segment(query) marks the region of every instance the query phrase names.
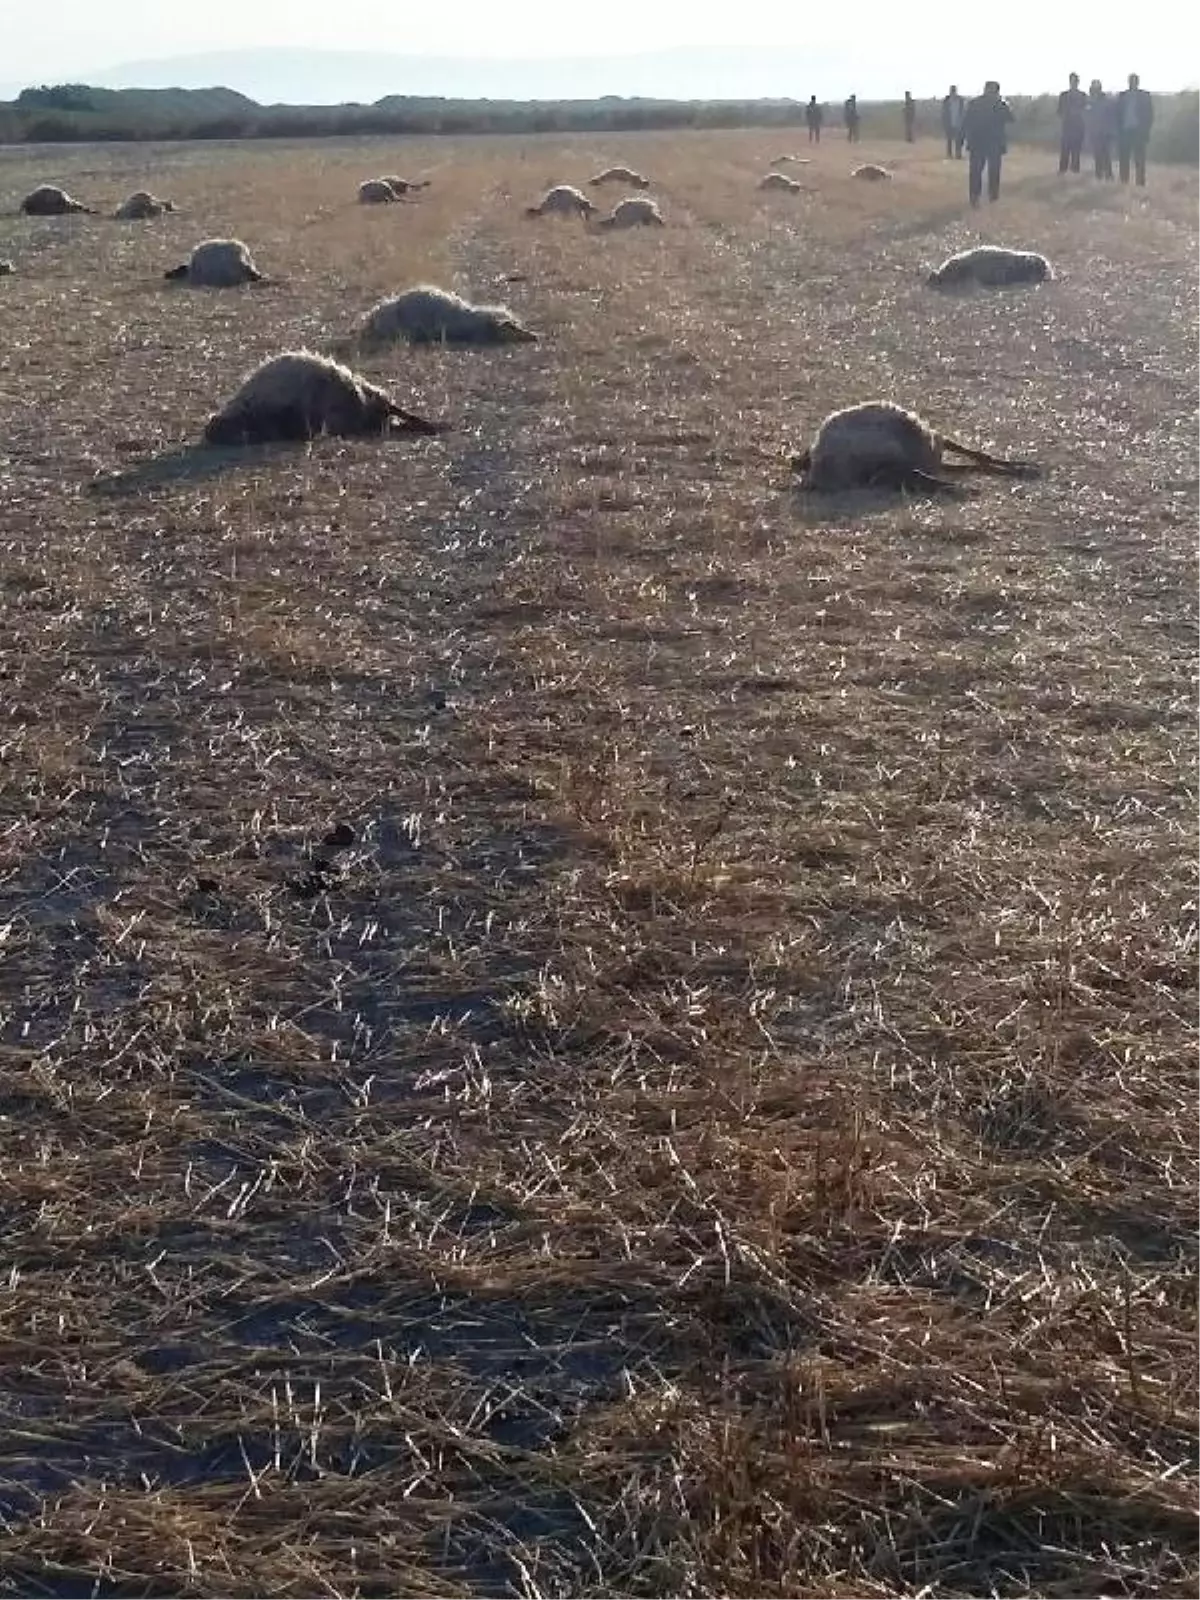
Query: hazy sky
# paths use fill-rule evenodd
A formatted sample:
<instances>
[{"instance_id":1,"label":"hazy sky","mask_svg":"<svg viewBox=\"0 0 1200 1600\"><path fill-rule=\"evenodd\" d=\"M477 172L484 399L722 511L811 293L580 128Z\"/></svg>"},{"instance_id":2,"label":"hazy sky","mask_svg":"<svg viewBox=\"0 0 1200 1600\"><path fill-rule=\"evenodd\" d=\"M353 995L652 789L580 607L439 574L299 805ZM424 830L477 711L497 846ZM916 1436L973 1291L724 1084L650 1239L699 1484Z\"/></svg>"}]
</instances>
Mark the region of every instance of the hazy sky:
<instances>
[{"instance_id":1,"label":"hazy sky","mask_svg":"<svg viewBox=\"0 0 1200 1600\"><path fill-rule=\"evenodd\" d=\"M845 92L846 60L861 64L863 79L874 78L881 69L920 96L944 91L947 69L970 82L994 74L1014 93L1056 87L1071 68L1114 84L1136 69L1146 85L1169 90L1196 81L1200 67L1195 0L1097 0L1079 7L1062 0L1009 0L994 9L972 8L957 0L863 0L817 7L790 0L740 0L736 6L703 6L681 0L605 0L595 9L561 0L453 0L428 7L396 0L210 0L188 6L175 0L0 0L0 79L21 83L77 79L127 61L198 52L279 45L435 55L568 56L703 45L778 46L804 50L814 80L799 87L828 99ZM822 52L830 58L829 82L823 82Z\"/></svg>"}]
</instances>

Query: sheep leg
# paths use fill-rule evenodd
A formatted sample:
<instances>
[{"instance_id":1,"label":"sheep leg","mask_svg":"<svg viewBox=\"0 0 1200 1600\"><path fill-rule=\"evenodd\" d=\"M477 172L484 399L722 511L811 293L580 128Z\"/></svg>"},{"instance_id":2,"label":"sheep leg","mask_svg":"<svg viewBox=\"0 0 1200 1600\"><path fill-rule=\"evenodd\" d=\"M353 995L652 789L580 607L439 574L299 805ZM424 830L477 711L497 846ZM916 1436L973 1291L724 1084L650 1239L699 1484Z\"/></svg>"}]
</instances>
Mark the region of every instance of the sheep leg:
<instances>
[{"instance_id":1,"label":"sheep leg","mask_svg":"<svg viewBox=\"0 0 1200 1600\"><path fill-rule=\"evenodd\" d=\"M1021 476L1036 476L1040 470L1035 462L1010 458L1002 458L966 445L942 434L941 439L943 449L964 457L976 469L1000 475Z\"/></svg>"},{"instance_id":2,"label":"sheep leg","mask_svg":"<svg viewBox=\"0 0 1200 1600\"><path fill-rule=\"evenodd\" d=\"M959 491L956 485L943 479L917 468L901 469L897 476L896 487L908 491L931 494L957 495Z\"/></svg>"},{"instance_id":3,"label":"sheep leg","mask_svg":"<svg viewBox=\"0 0 1200 1600\"><path fill-rule=\"evenodd\" d=\"M389 421L391 428L395 431L409 432L424 435L435 435L447 430L448 425L406 410L389 401Z\"/></svg>"}]
</instances>

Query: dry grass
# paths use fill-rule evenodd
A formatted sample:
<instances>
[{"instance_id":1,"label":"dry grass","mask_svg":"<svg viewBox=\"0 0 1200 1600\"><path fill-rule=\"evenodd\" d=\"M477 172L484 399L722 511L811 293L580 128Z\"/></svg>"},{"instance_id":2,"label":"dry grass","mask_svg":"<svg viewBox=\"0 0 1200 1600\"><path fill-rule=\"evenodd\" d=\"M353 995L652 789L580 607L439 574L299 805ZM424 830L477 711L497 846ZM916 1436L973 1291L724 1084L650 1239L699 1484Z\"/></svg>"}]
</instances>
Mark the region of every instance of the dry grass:
<instances>
[{"instance_id":1,"label":"dry grass","mask_svg":"<svg viewBox=\"0 0 1200 1600\"><path fill-rule=\"evenodd\" d=\"M0 834L0 1591L20 1595L1190 1595L1196 1581L1195 183L1156 171L1144 196L1048 176L1043 156L1015 156L1000 207L970 215L962 172L919 145L888 186L851 185L846 147L826 144L796 198L755 192L779 133L685 137L67 151L2 153L0 209L44 178L108 206L142 184L182 208L156 223L5 218L0 409L4 658ZM339 338L378 295L420 278L511 301L546 338L517 351L387 351L366 367L457 429L420 444L320 443L203 470L178 453L253 361L281 346ZM781 458L833 406L886 393L981 443L1044 462L1043 481L979 484L961 504L802 498ZM671 226L613 238L519 213L548 183L585 177L607 158L646 169ZM945 300L923 289L921 269L979 237L1047 250L1063 275L1047 288ZM159 273L209 233L241 235L277 284L221 294L163 286ZM358 179L397 168L436 180L412 206L357 207Z\"/></svg>"}]
</instances>

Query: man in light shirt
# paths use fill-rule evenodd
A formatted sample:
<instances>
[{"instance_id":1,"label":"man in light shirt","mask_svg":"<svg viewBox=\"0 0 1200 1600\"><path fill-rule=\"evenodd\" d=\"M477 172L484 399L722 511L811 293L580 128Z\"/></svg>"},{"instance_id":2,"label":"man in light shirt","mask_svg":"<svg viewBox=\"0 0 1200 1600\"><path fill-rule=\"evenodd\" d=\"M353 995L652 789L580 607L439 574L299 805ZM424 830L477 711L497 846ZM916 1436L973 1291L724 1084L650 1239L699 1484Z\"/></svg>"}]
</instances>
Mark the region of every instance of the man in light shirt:
<instances>
[{"instance_id":1,"label":"man in light shirt","mask_svg":"<svg viewBox=\"0 0 1200 1600\"><path fill-rule=\"evenodd\" d=\"M1153 120L1153 102L1149 93L1141 88L1138 74L1130 74L1127 89L1118 94L1116 117L1120 182L1129 183L1132 158L1137 186L1146 186L1146 153Z\"/></svg>"},{"instance_id":2,"label":"man in light shirt","mask_svg":"<svg viewBox=\"0 0 1200 1600\"><path fill-rule=\"evenodd\" d=\"M946 156L961 159L963 151L966 102L959 93L956 85L951 85L949 93L942 101L942 123L946 144Z\"/></svg>"}]
</instances>

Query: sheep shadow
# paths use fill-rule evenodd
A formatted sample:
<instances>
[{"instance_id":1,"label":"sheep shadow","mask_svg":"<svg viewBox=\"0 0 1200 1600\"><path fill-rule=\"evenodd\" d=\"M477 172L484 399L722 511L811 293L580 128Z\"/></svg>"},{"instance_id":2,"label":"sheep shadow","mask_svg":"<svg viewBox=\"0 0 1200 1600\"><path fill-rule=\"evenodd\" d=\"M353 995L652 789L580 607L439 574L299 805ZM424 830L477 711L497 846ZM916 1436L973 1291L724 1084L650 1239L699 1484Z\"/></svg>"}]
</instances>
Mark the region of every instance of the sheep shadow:
<instances>
[{"instance_id":1,"label":"sheep shadow","mask_svg":"<svg viewBox=\"0 0 1200 1600\"><path fill-rule=\"evenodd\" d=\"M254 446L222 447L200 444L187 444L149 458L126 469L100 473L88 484L88 492L101 495L129 494L186 483L204 482L241 467L265 464L293 451L296 447L282 442Z\"/></svg>"},{"instance_id":2,"label":"sheep shadow","mask_svg":"<svg viewBox=\"0 0 1200 1600\"><path fill-rule=\"evenodd\" d=\"M962 504L974 498L964 486L953 484L936 490L932 488L903 489L865 488L834 492L809 490L797 482L784 488L785 505L796 522L805 527L818 528L860 529L863 522L890 515L910 505Z\"/></svg>"},{"instance_id":3,"label":"sheep shadow","mask_svg":"<svg viewBox=\"0 0 1200 1600\"><path fill-rule=\"evenodd\" d=\"M937 296L955 300L996 295L1013 295L1023 292L1044 291L1056 282L1057 278L1046 280L988 284L969 278L957 282L935 283L924 282L922 286L925 290Z\"/></svg>"}]
</instances>

